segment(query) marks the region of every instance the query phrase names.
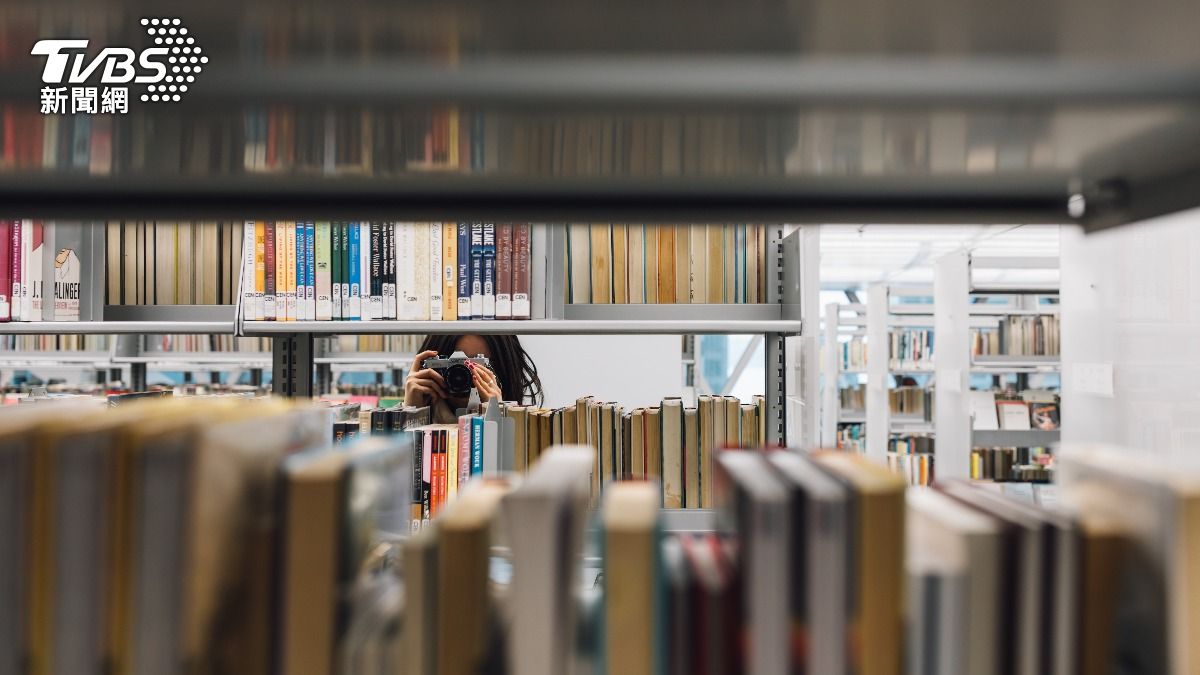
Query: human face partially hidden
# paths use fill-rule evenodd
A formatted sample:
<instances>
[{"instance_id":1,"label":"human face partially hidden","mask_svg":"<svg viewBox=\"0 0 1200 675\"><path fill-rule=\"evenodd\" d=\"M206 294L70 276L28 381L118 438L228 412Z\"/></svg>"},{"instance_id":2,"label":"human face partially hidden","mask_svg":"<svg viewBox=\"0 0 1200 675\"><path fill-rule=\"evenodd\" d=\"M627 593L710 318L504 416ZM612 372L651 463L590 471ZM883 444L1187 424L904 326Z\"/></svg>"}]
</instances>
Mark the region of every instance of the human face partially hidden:
<instances>
[{"instance_id":1,"label":"human face partially hidden","mask_svg":"<svg viewBox=\"0 0 1200 675\"><path fill-rule=\"evenodd\" d=\"M460 351L470 357L474 357L478 355L482 355L491 360L493 357L488 344L481 336L475 335L464 335L456 342L455 351ZM466 408L469 402L469 393L467 396L455 397L449 397L447 400L452 409L456 409Z\"/></svg>"}]
</instances>

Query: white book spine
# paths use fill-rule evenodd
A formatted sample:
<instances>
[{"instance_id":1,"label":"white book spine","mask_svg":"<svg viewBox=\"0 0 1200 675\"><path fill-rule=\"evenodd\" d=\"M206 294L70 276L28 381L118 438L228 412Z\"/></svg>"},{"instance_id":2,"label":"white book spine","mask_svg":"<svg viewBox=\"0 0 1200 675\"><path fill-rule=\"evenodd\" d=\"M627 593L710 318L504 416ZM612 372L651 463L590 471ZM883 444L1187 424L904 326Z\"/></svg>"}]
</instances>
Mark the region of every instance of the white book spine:
<instances>
[{"instance_id":1,"label":"white book spine","mask_svg":"<svg viewBox=\"0 0 1200 675\"><path fill-rule=\"evenodd\" d=\"M412 224L413 273L412 271L414 306L413 310L417 320L429 320L430 314L430 229L427 223Z\"/></svg>"},{"instance_id":2,"label":"white book spine","mask_svg":"<svg viewBox=\"0 0 1200 675\"><path fill-rule=\"evenodd\" d=\"M242 315L245 320L258 320L262 318L258 302L255 295L255 269L254 262L256 249L255 240L255 226L254 221L246 221L244 225L244 242L242 258L242 276L241 281Z\"/></svg>"},{"instance_id":3,"label":"white book spine","mask_svg":"<svg viewBox=\"0 0 1200 675\"><path fill-rule=\"evenodd\" d=\"M414 223L400 223L398 227L397 248L397 284L398 318L402 320L417 320L420 314L415 292L415 262L413 253L414 235Z\"/></svg>"},{"instance_id":4,"label":"white book spine","mask_svg":"<svg viewBox=\"0 0 1200 675\"><path fill-rule=\"evenodd\" d=\"M317 222L315 228L314 238L315 242L315 287L316 294L315 319L321 321L327 321L332 319L333 306L330 262L331 240L331 226L329 222Z\"/></svg>"},{"instance_id":5,"label":"white book spine","mask_svg":"<svg viewBox=\"0 0 1200 675\"><path fill-rule=\"evenodd\" d=\"M429 232L429 263L428 268L429 282L429 319L439 321L443 319L443 301L442 290L443 284L441 275L443 247L441 223L430 223L425 225Z\"/></svg>"},{"instance_id":6,"label":"white book spine","mask_svg":"<svg viewBox=\"0 0 1200 675\"><path fill-rule=\"evenodd\" d=\"M532 319L546 319L546 312L547 242L547 226L543 224L530 224L530 314Z\"/></svg>"},{"instance_id":7,"label":"white book spine","mask_svg":"<svg viewBox=\"0 0 1200 675\"><path fill-rule=\"evenodd\" d=\"M285 225L286 250L287 262L284 269L286 287L285 300L285 320L293 321L298 318L297 311L295 275L297 246L295 224L290 222Z\"/></svg>"}]
</instances>

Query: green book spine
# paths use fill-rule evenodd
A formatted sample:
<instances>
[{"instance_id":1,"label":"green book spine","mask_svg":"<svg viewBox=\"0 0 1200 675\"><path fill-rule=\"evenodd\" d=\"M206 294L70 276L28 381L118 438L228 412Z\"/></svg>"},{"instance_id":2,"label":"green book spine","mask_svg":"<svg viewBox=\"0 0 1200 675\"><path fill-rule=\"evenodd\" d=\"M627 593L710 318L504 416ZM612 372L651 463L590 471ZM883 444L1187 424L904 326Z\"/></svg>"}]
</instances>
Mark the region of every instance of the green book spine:
<instances>
[{"instance_id":1,"label":"green book spine","mask_svg":"<svg viewBox=\"0 0 1200 675\"><path fill-rule=\"evenodd\" d=\"M331 224L327 222L317 222L315 228L315 253L314 257L315 271L315 289L316 307L315 320L330 321L333 316L331 262Z\"/></svg>"}]
</instances>

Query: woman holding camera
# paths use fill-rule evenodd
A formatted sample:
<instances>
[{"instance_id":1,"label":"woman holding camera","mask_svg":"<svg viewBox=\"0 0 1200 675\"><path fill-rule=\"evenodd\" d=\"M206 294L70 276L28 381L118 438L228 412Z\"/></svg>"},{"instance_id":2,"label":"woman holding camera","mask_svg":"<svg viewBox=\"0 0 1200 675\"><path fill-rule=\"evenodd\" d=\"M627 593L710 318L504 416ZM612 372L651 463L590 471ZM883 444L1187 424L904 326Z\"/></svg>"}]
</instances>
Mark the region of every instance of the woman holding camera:
<instances>
[{"instance_id":1,"label":"woman holding camera","mask_svg":"<svg viewBox=\"0 0 1200 675\"><path fill-rule=\"evenodd\" d=\"M424 366L426 360L440 356L447 357L459 350L470 357L485 356L491 367L468 364L471 374L471 387L477 391L481 403L495 398L527 404L540 404L543 398L542 385L535 365L515 335L429 335L424 340L405 381L405 404L415 406L431 406L431 420L436 423L452 423L457 420L456 412L469 405L470 389L464 394L452 394L442 374Z\"/></svg>"}]
</instances>

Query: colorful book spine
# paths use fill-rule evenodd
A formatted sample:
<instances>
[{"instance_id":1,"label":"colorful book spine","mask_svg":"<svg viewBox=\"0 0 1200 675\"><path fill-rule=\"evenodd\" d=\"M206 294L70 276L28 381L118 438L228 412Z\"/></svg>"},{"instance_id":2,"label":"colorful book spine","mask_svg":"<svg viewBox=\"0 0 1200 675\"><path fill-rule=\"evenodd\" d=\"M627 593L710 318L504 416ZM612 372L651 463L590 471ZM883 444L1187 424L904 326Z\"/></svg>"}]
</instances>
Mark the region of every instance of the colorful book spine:
<instances>
[{"instance_id":1,"label":"colorful book spine","mask_svg":"<svg viewBox=\"0 0 1200 675\"><path fill-rule=\"evenodd\" d=\"M442 238L443 248L442 261L443 267L442 278L443 320L458 320L457 265L457 226L453 223L443 223L442 228Z\"/></svg>"},{"instance_id":2,"label":"colorful book spine","mask_svg":"<svg viewBox=\"0 0 1200 675\"><path fill-rule=\"evenodd\" d=\"M448 500L452 500L456 497L458 490L459 467L458 434L457 429L453 428L449 428L444 430L446 441L446 465L447 485L446 492ZM440 228L440 224L435 225Z\"/></svg>"},{"instance_id":3,"label":"colorful book spine","mask_svg":"<svg viewBox=\"0 0 1200 675\"><path fill-rule=\"evenodd\" d=\"M423 452L413 452L413 472L411 489L410 510L411 530L415 533L420 529L423 519L423 482L424 471ZM416 446L423 449L425 432L416 431Z\"/></svg>"},{"instance_id":4,"label":"colorful book spine","mask_svg":"<svg viewBox=\"0 0 1200 675\"><path fill-rule=\"evenodd\" d=\"M331 226L331 251L330 258L332 319L339 320L344 319L343 304L343 259L344 261L342 235L343 231L342 223L333 222Z\"/></svg>"},{"instance_id":5,"label":"colorful book spine","mask_svg":"<svg viewBox=\"0 0 1200 675\"><path fill-rule=\"evenodd\" d=\"M277 317L276 276L276 257L277 253L276 242L276 228L274 222L265 222L264 230L264 319L274 321Z\"/></svg>"},{"instance_id":6,"label":"colorful book spine","mask_svg":"<svg viewBox=\"0 0 1200 675\"><path fill-rule=\"evenodd\" d=\"M431 448L430 455L432 466L430 473L430 519L436 518L441 509L443 497L443 488L444 482L443 477L445 472L443 464L444 457L441 451L441 437L440 430L434 429L427 432L431 439Z\"/></svg>"},{"instance_id":7,"label":"colorful book spine","mask_svg":"<svg viewBox=\"0 0 1200 675\"><path fill-rule=\"evenodd\" d=\"M306 255L304 261L305 277L304 316L305 320L316 320L315 273L315 222L307 221L304 228L305 246Z\"/></svg>"},{"instance_id":8,"label":"colorful book spine","mask_svg":"<svg viewBox=\"0 0 1200 675\"><path fill-rule=\"evenodd\" d=\"M0 243L4 244L3 250L0 254L0 281L4 282L0 284L0 322L7 322L11 320L11 305L10 298L11 286L9 282L11 278L12 260L10 248L7 244L11 239L12 222L7 220L0 220Z\"/></svg>"},{"instance_id":9,"label":"colorful book spine","mask_svg":"<svg viewBox=\"0 0 1200 675\"><path fill-rule=\"evenodd\" d=\"M471 316L475 319L484 319L483 280L483 223L472 223L470 231L470 284Z\"/></svg>"},{"instance_id":10,"label":"colorful book spine","mask_svg":"<svg viewBox=\"0 0 1200 675\"><path fill-rule=\"evenodd\" d=\"M461 416L458 420L458 435L460 447L458 469L458 475L459 485L461 486L466 484L471 474L471 467L472 427L471 416Z\"/></svg>"},{"instance_id":11,"label":"colorful book spine","mask_svg":"<svg viewBox=\"0 0 1200 675\"><path fill-rule=\"evenodd\" d=\"M33 303L34 285L41 282L41 269L40 260L34 260L33 254L34 222L30 220L23 220L22 225L22 263L21 312L23 321L37 321L42 319L40 313L35 315L33 311Z\"/></svg>"},{"instance_id":12,"label":"colorful book spine","mask_svg":"<svg viewBox=\"0 0 1200 675\"><path fill-rule=\"evenodd\" d=\"M457 319L462 320L468 320L472 318L473 305L472 300L471 277L471 225L467 223L458 223L457 228L457 290L458 306Z\"/></svg>"},{"instance_id":13,"label":"colorful book spine","mask_svg":"<svg viewBox=\"0 0 1200 675\"><path fill-rule=\"evenodd\" d=\"M495 223L484 223L482 229L481 266L482 288L482 302L483 318L491 320L496 318L496 237Z\"/></svg>"},{"instance_id":14,"label":"colorful book spine","mask_svg":"<svg viewBox=\"0 0 1200 675\"><path fill-rule=\"evenodd\" d=\"M276 320L287 320L288 316L287 297L288 284L287 279L287 224L278 220L275 224L275 283L276 305Z\"/></svg>"},{"instance_id":15,"label":"colorful book spine","mask_svg":"<svg viewBox=\"0 0 1200 675\"><path fill-rule=\"evenodd\" d=\"M368 318L368 306L370 302L370 222L360 222L358 226L359 234L359 265L360 275L359 294L360 316L364 320Z\"/></svg>"},{"instance_id":16,"label":"colorful book spine","mask_svg":"<svg viewBox=\"0 0 1200 675\"><path fill-rule=\"evenodd\" d=\"M333 319L332 280L331 271L331 224L327 222L317 222L315 229L315 291L316 295L315 320L326 321Z\"/></svg>"},{"instance_id":17,"label":"colorful book spine","mask_svg":"<svg viewBox=\"0 0 1200 675\"><path fill-rule=\"evenodd\" d=\"M347 297L349 306L346 318L353 320L358 320L362 319L361 285L362 278L361 260L361 230L358 223L348 223L347 228L347 245L348 269Z\"/></svg>"},{"instance_id":18,"label":"colorful book spine","mask_svg":"<svg viewBox=\"0 0 1200 675\"><path fill-rule=\"evenodd\" d=\"M11 260L11 294L10 298L11 308L11 320L16 321L26 320L21 311L21 299L23 278L22 265L23 260L22 235L22 220L12 220L10 248Z\"/></svg>"},{"instance_id":19,"label":"colorful book spine","mask_svg":"<svg viewBox=\"0 0 1200 675\"><path fill-rule=\"evenodd\" d=\"M303 275L302 259L304 238L302 232L302 222L289 223L288 240L288 267L289 289L289 320L294 321L300 319L300 299L302 295Z\"/></svg>"},{"instance_id":20,"label":"colorful book spine","mask_svg":"<svg viewBox=\"0 0 1200 675\"><path fill-rule=\"evenodd\" d=\"M481 415L471 416L471 462L470 475L477 475L483 473L484 433L483 428L484 420Z\"/></svg>"},{"instance_id":21,"label":"colorful book spine","mask_svg":"<svg viewBox=\"0 0 1200 675\"><path fill-rule=\"evenodd\" d=\"M373 220L370 224L370 283L368 310L363 318L376 320L384 318L383 307L384 303L383 292L383 236L381 223Z\"/></svg>"},{"instance_id":22,"label":"colorful book spine","mask_svg":"<svg viewBox=\"0 0 1200 675\"><path fill-rule=\"evenodd\" d=\"M442 240L442 227L440 223L429 223L421 225L429 230L429 263L427 272L429 280L429 320L439 321L443 319L443 302L442 297L443 283L441 278L443 245Z\"/></svg>"},{"instance_id":23,"label":"colorful book spine","mask_svg":"<svg viewBox=\"0 0 1200 675\"><path fill-rule=\"evenodd\" d=\"M513 225L512 275L512 319L530 319L530 270L531 252L530 225L526 223L520 223Z\"/></svg>"},{"instance_id":24,"label":"colorful book spine","mask_svg":"<svg viewBox=\"0 0 1200 675\"><path fill-rule=\"evenodd\" d=\"M259 318L257 312L257 305L255 297L255 256L256 252L255 227L253 221L246 221L243 226L243 237L241 273L240 281L241 291L242 317L246 320L255 320Z\"/></svg>"},{"instance_id":25,"label":"colorful book spine","mask_svg":"<svg viewBox=\"0 0 1200 675\"><path fill-rule=\"evenodd\" d=\"M501 223L496 226L495 289L495 319L500 320L512 319L512 275L513 225L509 223Z\"/></svg>"},{"instance_id":26,"label":"colorful book spine","mask_svg":"<svg viewBox=\"0 0 1200 675\"><path fill-rule=\"evenodd\" d=\"M296 227L294 222L287 222L283 224L284 245L284 253L287 257L287 267L283 271L283 279L287 280L288 285L286 295L288 305L286 310L288 321L295 321L296 317L296 272Z\"/></svg>"},{"instance_id":27,"label":"colorful book spine","mask_svg":"<svg viewBox=\"0 0 1200 675\"><path fill-rule=\"evenodd\" d=\"M432 459L432 449L433 435L431 430L427 430L424 434L421 452L422 476L422 490L421 497L423 526L431 519L431 496L433 464Z\"/></svg>"},{"instance_id":28,"label":"colorful book spine","mask_svg":"<svg viewBox=\"0 0 1200 675\"><path fill-rule=\"evenodd\" d=\"M265 251L265 223L261 221L255 221L253 228L254 244L253 257L255 319L262 320L266 318L265 301Z\"/></svg>"}]
</instances>

